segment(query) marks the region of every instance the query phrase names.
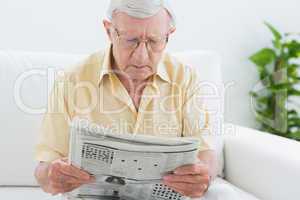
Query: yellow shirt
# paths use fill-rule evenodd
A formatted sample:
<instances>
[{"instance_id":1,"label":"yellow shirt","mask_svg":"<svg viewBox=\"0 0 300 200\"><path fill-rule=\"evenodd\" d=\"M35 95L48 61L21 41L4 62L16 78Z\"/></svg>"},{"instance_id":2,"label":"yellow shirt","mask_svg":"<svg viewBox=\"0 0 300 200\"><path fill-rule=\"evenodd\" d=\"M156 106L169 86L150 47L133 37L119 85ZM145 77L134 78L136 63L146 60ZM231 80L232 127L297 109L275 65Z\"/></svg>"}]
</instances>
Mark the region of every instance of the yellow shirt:
<instances>
[{"instance_id":1,"label":"yellow shirt","mask_svg":"<svg viewBox=\"0 0 300 200\"><path fill-rule=\"evenodd\" d=\"M53 90L49 98L48 105L48 110L44 117L41 128L40 136L35 151L35 158L39 161L51 162L55 159L68 156L69 140L69 124L74 117L86 118L92 122L97 123L110 128L115 132L154 135L166 137L198 137L201 143L200 151L209 149L209 147L202 138L201 134L208 129L208 113L204 108L201 102L199 86L199 80L195 71L177 61L168 54L164 54L157 68L157 73L152 79L151 83L145 87L139 107L137 111L132 100L127 91L118 78L115 73L110 71L111 49L91 55L86 60L72 68L70 72L65 72L59 76L55 82Z\"/></svg>"}]
</instances>

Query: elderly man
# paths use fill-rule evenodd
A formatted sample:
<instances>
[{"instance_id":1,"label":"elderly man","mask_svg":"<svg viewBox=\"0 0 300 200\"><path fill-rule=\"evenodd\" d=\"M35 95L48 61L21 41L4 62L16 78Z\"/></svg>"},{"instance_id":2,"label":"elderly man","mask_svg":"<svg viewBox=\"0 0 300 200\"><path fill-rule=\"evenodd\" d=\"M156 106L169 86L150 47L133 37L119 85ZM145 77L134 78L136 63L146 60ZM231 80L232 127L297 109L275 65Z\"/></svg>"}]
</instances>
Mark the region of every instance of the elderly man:
<instances>
[{"instance_id":1,"label":"elderly man","mask_svg":"<svg viewBox=\"0 0 300 200\"><path fill-rule=\"evenodd\" d=\"M35 176L44 191L53 194L69 192L84 184L93 182L95 178L88 173L69 164L68 163L69 122L76 116L87 118L92 121L112 128L117 132L126 132L134 134L148 134L166 137L182 137L191 136L199 138L201 145L199 149L199 163L191 165L181 166L174 170L174 174L163 177L164 184L184 195L191 197L202 197L208 189L210 181L216 176L216 164L213 150L206 144L201 135L208 127L208 115L199 99L199 80L196 73L188 67L180 63L164 52L170 36L175 30L174 15L167 0L111 0L107 19L103 20L104 27L111 43L110 47L105 51L95 53L56 81L55 86L49 100L49 108L43 120L40 139L36 148L36 159L40 161L36 169Z\"/></svg>"}]
</instances>

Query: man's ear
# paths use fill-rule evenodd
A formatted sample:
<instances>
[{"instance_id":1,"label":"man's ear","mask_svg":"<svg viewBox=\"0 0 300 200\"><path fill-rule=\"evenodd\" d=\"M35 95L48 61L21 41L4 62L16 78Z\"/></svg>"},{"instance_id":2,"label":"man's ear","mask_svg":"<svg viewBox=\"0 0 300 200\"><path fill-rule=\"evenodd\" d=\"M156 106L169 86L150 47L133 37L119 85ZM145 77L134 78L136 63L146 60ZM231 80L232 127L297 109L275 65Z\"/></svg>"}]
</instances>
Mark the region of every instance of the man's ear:
<instances>
[{"instance_id":1,"label":"man's ear","mask_svg":"<svg viewBox=\"0 0 300 200\"><path fill-rule=\"evenodd\" d=\"M112 41L111 28L111 22L107 21L108 20L103 20L103 24L106 31L107 35L110 40L111 41Z\"/></svg>"}]
</instances>

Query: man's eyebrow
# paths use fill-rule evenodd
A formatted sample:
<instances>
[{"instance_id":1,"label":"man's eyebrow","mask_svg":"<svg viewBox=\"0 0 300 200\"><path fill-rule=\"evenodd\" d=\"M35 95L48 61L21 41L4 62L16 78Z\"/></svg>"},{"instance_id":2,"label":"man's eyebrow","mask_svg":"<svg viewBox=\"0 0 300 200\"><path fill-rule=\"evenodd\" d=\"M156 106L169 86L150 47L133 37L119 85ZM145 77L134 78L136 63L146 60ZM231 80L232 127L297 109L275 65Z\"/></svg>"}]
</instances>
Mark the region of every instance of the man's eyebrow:
<instances>
[{"instance_id":1,"label":"man's eyebrow","mask_svg":"<svg viewBox=\"0 0 300 200\"><path fill-rule=\"evenodd\" d=\"M138 38L140 36L138 34L134 33L134 32L129 30L119 29L117 28L118 33L121 35L127 36L134 37Z\"/></svg>"},{"instance_id":2,"label":"man's eyebrow","mask_svg":"<svg viewBox=\"0 0 300 200\"><path fill-rule=\"evenodd\" d=\"M146 32L146 37L151 38L156 38L164 36L166 34L160 33L151 33L147 34ZM129 34L131 33L124 31L126 32L120 33L123 34L124 33L129 36L135 37L139 38L137 37L141 37L139 35L135 34Z\"/></svg>"},{"instance_id":3,"label":"man's eyebrow","mask_svg":"<svg viewBox=\"0 0 300 200\"><path fill-rule=\"evenodd\" d=\"M129 36L133 38L139 38L140 36L140 35L135 33L135 30L131 29L127 29L127 30L113 26L118 32L121 35ZM149 38L156 38L165 36L166 34L155 32L153 33L146 33L146 36Z\"/></svg>"},{"instance_id":4,"label":"man's eyebrow","mask_svg":"<svg viewBox=\"0 0 300 200\"><path fill-rule=\"evenodd\" d=\"M119 27L113 24L113 28L117 30L119 33L124 34L130 33L135 31L132 29L128 29Z\"/></svg>"}]
</instances>

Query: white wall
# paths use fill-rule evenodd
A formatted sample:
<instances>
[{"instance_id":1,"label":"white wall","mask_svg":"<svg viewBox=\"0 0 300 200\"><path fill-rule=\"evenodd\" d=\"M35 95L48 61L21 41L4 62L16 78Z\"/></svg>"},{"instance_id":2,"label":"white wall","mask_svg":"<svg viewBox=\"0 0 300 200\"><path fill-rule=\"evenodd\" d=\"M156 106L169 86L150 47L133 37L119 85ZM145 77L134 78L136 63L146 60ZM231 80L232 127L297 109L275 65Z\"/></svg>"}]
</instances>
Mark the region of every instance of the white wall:
<instances>
[{"instance_id":1,"label":"white wall","mask_svg":"<svg viewBox=\"0 0 300 200\"><path fill-rule=\"evenodd\" d=\"M225 111L227 121L252 127L256 125L250 106L250 101L248 93L257 80L255 67L248 61L248 57L259 48L269 45L271 35L263 25L264 19L284 31L295 31L300 32L300 4L299 0L229 0L225 1L219 0L202 1L198 0L173 0L175 10L178 16L178 29L171 42L169 49L175 51L190 49L206 49L216 51L222 56L224 77L225 82L236 82L228 91ZM83 1L69 0L28 0L24 1L14 0L0 0L0 49L35 51L78 53L90 53L102 48L106 45L106 40L102 26L102 20L108 1L104 0L87 0Z\"/></svg>"}]
</instances>

